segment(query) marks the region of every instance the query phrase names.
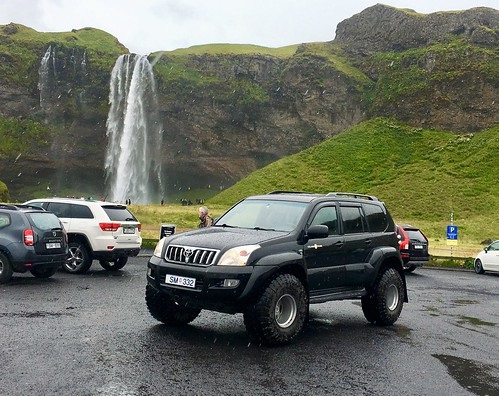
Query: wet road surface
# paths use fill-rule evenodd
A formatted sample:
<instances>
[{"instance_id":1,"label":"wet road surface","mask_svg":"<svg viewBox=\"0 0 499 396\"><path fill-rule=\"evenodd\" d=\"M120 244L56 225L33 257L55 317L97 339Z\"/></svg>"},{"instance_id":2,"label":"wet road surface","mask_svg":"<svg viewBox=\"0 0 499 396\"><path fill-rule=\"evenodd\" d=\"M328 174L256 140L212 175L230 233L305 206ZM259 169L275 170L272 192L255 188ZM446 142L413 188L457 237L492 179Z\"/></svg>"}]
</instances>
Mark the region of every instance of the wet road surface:
<instances>
[{"instance_id":1,"label":"wet road surface","mask_svg":"<svg viewBox=\"0 0 499 396\"><path fill-rule=\"evenodd\" d=\"M154 320L148 313L144 302L146 257L131 258L124 269L113 274L104 270L95 262L87 274L78 276L59 272L51 279L37 279L28 274L15 274L12 283L0 286L0 395L305 395L499 395L499 275L427 269L419 269L407 276L409 298L396 325L384 328L371 325L365 320L358 301L345 301L312 305L310 321L305 331L292 345L278 348L265 348L250 343L244 327L242 315L228 315L205 311L187 327L169 328Z\"/></svg>"}]
</instances>

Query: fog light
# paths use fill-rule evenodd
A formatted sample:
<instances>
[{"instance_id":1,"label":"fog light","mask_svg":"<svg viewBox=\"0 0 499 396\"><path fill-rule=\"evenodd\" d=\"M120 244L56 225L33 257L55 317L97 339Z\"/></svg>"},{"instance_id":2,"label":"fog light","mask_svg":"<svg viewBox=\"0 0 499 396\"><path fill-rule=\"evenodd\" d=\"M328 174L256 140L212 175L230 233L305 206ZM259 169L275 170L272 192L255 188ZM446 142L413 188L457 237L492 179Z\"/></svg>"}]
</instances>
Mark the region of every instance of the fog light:
<instances>
[{"instance_id":1,"label":"fog light","mask_svg":"<svg viewBox=\"0 0 499 396\"><path fill-rule=\"evenodd\" d=\"M149 267L148 266L147 272L147 276L152 277L152 269Z\"/></svg>"},{"instance_id":2,"label":"fog light","mask_svg":"<svg viewBox=\"0 0 499 396\"><path fill-rule=\"evenodd\" d=\"M234 288L238 286L240 282L239 280L235 279L225 279L223 285L223 287L232 288Z\"/></svg>"}]
</instances>

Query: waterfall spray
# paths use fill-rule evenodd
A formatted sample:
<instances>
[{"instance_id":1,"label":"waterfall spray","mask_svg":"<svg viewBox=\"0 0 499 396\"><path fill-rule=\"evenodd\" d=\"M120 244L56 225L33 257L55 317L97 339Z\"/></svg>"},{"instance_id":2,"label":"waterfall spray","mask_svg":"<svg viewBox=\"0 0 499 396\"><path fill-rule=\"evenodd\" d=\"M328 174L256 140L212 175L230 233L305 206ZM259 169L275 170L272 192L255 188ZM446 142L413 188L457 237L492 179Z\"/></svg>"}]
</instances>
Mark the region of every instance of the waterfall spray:
<instances>
[{"instance_id":1,"label":"waterfall spray","mask_svg":"<svg viewBox=\"0 0 499 396\"><path fill-rule=\"evenodd\" d=\"M107 121L107 131L108 143L105 161L106 182L108 191L108 199L123 202L128 199L135 203L148 203L159 200L162 195L161 176L161 159L162 129L159 119L157 97L154 77L152 67L146 56L128 54L119 56L116 62L111 75L109 100L111 105Z\"/></svg>"}]
</instances>

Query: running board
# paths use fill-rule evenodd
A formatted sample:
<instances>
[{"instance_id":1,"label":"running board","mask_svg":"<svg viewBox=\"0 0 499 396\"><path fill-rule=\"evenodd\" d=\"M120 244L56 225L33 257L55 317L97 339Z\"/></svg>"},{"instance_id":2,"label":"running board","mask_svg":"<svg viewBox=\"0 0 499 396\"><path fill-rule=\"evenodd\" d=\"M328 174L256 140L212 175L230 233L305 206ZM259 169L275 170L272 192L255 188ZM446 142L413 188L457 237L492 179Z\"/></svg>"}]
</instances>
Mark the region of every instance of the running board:
<instances>
[{"instance_id":1,"label":"running board","mask_svg":"<svg viewBox=\"0 0 499 396\"><path fill-rule=\"evenodd\" d=\"M368 294L365 288L359 288L361 289L338 290L340 291L326 290L319 294L311 294L309 297L309 303L312 304L322 303L330 301L350 299L358 299Z\"/></svg>"}]
</instances>

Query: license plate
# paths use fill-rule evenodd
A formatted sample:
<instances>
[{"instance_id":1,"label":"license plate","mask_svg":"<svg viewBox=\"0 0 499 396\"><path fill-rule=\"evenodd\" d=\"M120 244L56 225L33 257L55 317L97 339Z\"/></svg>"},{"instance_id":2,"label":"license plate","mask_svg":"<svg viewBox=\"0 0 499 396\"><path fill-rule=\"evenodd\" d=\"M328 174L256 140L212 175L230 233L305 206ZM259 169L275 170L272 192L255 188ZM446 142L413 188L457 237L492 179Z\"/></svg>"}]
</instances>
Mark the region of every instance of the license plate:
<instances>
[{"instance_id":1,"label":"license plate","mask_svg":"<svg viewBox=\"0 0 499 396\"><path fill-rule=\"evenodd\" d=\"M185 277L167 274L165 279L165 283L174 285L187 287L191 288L195 288L196 279L194 278Z\"/></svg>"},{"instance_id":2,"label":"license plate","mask_svg":"<svg viewBox=\"0 0 499 396\"><path fill-rule=\"evenodd\" d=\"M61 248L61 244L59 243L46 243L46 249L52 249Z\"/></svg>"},{"instance_id":3,"label":"license plate","mask_svg":"<svg viewBox=\"0 0 499 396\"><path fill-rule=\"evenodd\" d=\"M123 233L126 234L134 234L135 232L135 228L123 228Z\"/></svg>"},{"instance_id":4,"label":"license plate","mask_svg":"<svg viewBox=\"0 0 499 396\"><path fill-rule=\"evenodd\" d=\"M414 249L423 249L423 246L421 245L414 245Z\"/></svg>"}]
</instances>

